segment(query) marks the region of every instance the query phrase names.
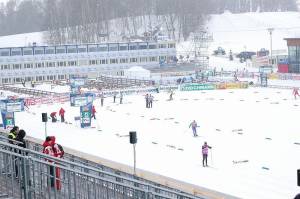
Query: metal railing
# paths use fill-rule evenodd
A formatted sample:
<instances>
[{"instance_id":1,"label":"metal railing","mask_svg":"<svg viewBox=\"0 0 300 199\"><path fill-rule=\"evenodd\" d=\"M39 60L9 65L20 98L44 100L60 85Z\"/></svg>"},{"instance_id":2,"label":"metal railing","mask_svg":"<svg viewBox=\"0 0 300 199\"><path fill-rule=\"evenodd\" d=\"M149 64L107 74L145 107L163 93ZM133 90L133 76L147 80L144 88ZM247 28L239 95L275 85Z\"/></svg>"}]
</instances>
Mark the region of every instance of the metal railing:
<instances>
[{"instance_id":1,"label":"metal railing","mask_svg":"<svg viewBox=\"0 0 300 199\"><path fill-rule=\"evenodd\" d=\"M27 199L38 198L105 198L125 198L148 199L157 198L162 199L166 198L191 199L202 198L183 193L177 190L166 187L159 186L154 183L145 182L137 178L122 176L121 172L117 174L112 168L110 171L104 171L103 165L99 168L84 165L76 160L76 162L66 160L73 157L67 155L65 159L59 159L28 149L21 148L3 141L6 137L2 136L0 140L0 192L14 198L23 198Z\"/></svg>"}]
</instances>

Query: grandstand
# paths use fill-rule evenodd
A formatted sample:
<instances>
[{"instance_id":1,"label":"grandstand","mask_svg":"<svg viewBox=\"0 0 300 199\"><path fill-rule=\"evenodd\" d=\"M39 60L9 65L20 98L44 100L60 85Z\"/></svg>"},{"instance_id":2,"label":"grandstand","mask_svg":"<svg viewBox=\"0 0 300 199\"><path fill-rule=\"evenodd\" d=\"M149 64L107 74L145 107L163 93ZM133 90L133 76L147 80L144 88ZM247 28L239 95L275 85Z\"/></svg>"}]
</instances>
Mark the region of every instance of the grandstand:
<instances>
[{"instance_id":1,"label":"grandstand","mask_svg":"<svg viewBox=\"0 0 300 199\"><path fill-rule=\"evenodd\" d=\"M174 198L179 199L234 199L234 197L179 181L142 170L137 170L136 176L132 174L132 168L124 165L70 149L65 149L66 154L64 159L60 159L48 156L40 152L42 150L41 141L33 138L27 138L28 149L21 148L17 146L8 143L7 134L1 131L0 136L0 198L23 198L27 199L36 198L88 198L139 199L150 199L154 198L165 199L170 199ZM54 172L55 183L59 183L62 187L55 186L51 187L50 167L60 170L60 177ZM21 174L16 178L16 169Z\"/></svg>"}]
</instances>

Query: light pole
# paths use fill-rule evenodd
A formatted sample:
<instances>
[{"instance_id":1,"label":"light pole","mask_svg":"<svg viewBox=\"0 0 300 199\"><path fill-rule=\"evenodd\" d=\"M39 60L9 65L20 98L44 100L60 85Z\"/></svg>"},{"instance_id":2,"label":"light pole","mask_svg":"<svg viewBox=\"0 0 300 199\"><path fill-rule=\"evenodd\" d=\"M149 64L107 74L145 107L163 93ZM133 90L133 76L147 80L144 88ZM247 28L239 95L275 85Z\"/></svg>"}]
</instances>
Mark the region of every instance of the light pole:
<instances>
[{"instance_id":1,"label":"light pole","mask_svg":"<svg viewBox=\"0 0 300 199\"><path fill-rule=\"evenodd\" d=\"M268 31L270 35L270 51L271 65L273 68L273 64L272 51L272 34L274 30L274 28L268 28Z\"/></svg>"}]
</instances>

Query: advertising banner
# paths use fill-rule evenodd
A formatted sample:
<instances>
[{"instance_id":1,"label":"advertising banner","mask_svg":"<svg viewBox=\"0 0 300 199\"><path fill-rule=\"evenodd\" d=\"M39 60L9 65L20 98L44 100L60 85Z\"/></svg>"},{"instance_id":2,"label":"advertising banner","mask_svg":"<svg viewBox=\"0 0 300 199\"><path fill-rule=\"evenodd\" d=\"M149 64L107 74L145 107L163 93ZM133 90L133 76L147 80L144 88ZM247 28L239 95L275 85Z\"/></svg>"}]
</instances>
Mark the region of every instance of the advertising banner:
<instances>
[{"instance_id":1,"label":"advertising banner","mask_svg":"<svg viewBox=\"0 0 300 199\"><path fill-rule=\"evenodd\" d=\"M88 103L92 103L95 97L95 94L94 93L90 93L78 94L71 93L70 96L70 102L71 106L75 106L76 107L80 106L84 106L88 104Z\"/></svg>"},{"instance_id":2,"label":"advertising banner","mask_svg":"<svg viewBox=\"0 0 300 199\"><path fill-rule=\"evenodd\" d=\"M14 113L12 112L1 111L2 118L3 124L4 129L9 128L11 128L15 126L15 122Z\"/></svg>"},{"instance_id":3,"label":"advertising banner","mask_svg":"<svg viewBox=\"0 0 300 199\"><path fill-rule=\"evenodd\" d=\"M2 111L11 112L19 112L24 111L24 99L22 98L19 98L15 99L9 99L1 100L0 105Z\"/></svg>"},{"instance_id":4,"label":"advertising banner","mask_svg":"<svg viewBox=\"0 0 300 199\"><path fill-rule=\"evenodd\" d=\"M182 85L180 88L181 91L190 91L205 90L213 90L215 89L215 85L211 84L184 84L186 85Z\"/></svg>"},{"instance_id":5,"label":"advertising banner","mask_svg":"<svg viewBox=\"0 0 300 199\"><path fill-rule=\"evenodd\" d=\"M89 127L91 126L91 122L92 108L92 103L88 103L87 105L81 106L80 107L80 118L81 128Z\"/></svg>"}]
</instances>

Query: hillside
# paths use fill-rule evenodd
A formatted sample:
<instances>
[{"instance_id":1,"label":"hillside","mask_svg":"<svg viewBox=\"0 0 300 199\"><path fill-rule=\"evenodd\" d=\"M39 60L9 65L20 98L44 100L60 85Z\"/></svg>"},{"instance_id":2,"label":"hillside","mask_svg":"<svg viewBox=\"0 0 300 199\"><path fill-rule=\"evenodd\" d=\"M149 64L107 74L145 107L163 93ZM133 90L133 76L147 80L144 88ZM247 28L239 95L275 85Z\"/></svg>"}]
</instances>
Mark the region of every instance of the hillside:
<instances>
[{"instance_id":1,"label":"hillside","mask_svg":"<svg viewBox=\"0 0 300 199\"><path fill-rule=\"evenodd\" d=\"M286 49L286 43L283 39L287 37L300 37L300 27L299 23L300 19L300 13L296 12L280 12L252 13L234 14L227 12L220 15L211 15L210 19L207 23L208 31L212 33L214 39L210 46L211 51L221 45L228 52L231 48L235 53L244 50L257 50L261 48L269 48L270 44L270 36L267 29L271 27L274 28L273 35L273 50ZM23 46L36 41L38 45L46 44L41 33L35 32L37 33L22 34L0 37L0 47L6 47ZM190 42L181 42L178 46L179 53L183 51L192 51ZM118 28L118 24L115 20L111 22L113 28L113 32L117 32Z\"/></svg>"}]
</instances>

